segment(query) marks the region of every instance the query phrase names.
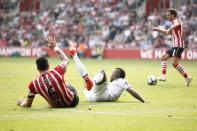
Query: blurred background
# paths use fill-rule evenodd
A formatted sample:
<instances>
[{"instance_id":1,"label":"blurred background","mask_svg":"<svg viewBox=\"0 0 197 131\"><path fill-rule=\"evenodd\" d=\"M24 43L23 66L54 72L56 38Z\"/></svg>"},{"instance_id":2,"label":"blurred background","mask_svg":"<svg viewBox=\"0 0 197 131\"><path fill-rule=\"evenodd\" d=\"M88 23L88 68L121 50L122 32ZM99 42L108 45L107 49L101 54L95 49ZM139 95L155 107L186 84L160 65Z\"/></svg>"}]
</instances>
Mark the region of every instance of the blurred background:
<instances>
[{"instance_id":1,"label":"blurred background","mask_svg":"<svg viewBox=\"0 0 197 131\"><path fill-rule=\"evenodd\" d=\"M170 28L171 23L165 19L165 13L166 9L171 8L177 9L178 15L183 22L183 33L186 46L187 49L197 49L197 0L0 0L0 48L3 49L11 47L30 48L41 48L46 46L45 39L48 34L52 32L54 33L57 39L59 48L67 48L69 39L75 40L79 45L79 53L81 57L85 57L102 58L105 50L145 50L167 48L171 46L172 42L172 37L163 35L152 31L152 27L156 26L160 26L164 28ZM89 51L88 55L85 51Z\"/></svg>"}]
</instances>

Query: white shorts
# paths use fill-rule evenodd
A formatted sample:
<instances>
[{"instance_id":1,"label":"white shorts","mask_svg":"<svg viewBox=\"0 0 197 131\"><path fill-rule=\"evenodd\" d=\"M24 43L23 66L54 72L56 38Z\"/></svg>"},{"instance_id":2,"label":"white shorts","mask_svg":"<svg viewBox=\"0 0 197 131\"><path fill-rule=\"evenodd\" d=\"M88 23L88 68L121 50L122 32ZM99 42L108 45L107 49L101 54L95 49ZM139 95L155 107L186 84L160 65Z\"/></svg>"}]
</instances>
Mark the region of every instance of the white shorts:
<instances>
[{"instance_id":1,"label":"white shorts","mask_svg":"<svg viewBox=\"0 0 197 131\"><path fill-rule=\"evenodd\" d=\"M86 90L84 92L85 95L87 100L90 101L105 102L112 101L111 95L108 93L108 87L107 89L108 84L107 82L103 84L98 86L99 85L94 85L92 89L90 91Z\"/></svg>"}]
</instances>

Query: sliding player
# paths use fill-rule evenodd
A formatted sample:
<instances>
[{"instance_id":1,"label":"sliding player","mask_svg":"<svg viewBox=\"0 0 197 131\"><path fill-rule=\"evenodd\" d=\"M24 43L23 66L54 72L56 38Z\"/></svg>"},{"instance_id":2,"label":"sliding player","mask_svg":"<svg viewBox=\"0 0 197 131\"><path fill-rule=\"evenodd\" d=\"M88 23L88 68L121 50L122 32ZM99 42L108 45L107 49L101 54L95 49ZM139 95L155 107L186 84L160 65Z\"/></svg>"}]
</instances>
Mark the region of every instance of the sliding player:
<instances>
[{"instance_id":1,"label":"sliding player","mask_svg":"<svg viewBox=\"0 0 197 131\"><path fill-rule=\"evenodd\" d=\"M159 28L154 27L153 30L153 31L157 31L162 33L166 35L172 34L174 41L172 48L169 50L162 56L161 61L162 73L160 77L158 77L158 80L162 81L166 81L166 77L167 61L170 58L172 58L173 63L172 64L175 69L185 78L185 86L189 86L192 79L185 70L181 64L179 64L180 58L181 60L181 55L184 50L184 46L183 33L183 29L181 21L177 18L177 13L175 9L168 9L166 15L168 20L172 22L172 26L168 29L167 30Z\"/></svg>"},{"instance_id":2,"label":"sliding player","mask_svg":"<svg viewBox=\"0 0 197 131\"><path fill-rule=\"evenodd\" d=\"M146 102L133 88L125 79L126 74L124 70L121 68L115 68L112 73L110 81L110 83L108 83L105 72L104 70L101 71L94 77L92 82L92 86L89 86L85 91L85 95L88 101L101 101L106 102L117 101L125 89L128 93L129 93L134 97L143 103ZM71 41L69 42L71 46L70 48L70 52L72 56L77 69L80 75L84 78L88 76L87 73L87 72L84 66L78 57L77 52L77 44L74 42Z\"/></svg>"}]
</instances>

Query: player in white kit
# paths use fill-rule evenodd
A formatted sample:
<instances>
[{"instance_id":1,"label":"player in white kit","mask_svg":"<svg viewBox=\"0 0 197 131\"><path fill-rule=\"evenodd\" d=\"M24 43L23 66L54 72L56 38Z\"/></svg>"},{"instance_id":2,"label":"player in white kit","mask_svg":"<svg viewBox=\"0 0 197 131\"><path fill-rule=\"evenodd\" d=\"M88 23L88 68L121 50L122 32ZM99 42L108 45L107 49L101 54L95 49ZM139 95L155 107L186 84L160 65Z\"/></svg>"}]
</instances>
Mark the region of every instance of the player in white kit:
<instances>
[{"instance_id":1,"label":"player in white kit","mask_svg":"<svg viewBox=\"0 0 197 131\"><path fill-rule=\"evenodd\" d=\"M125 89L130 95L131 95L143 103L146 102L133 88L125 79L125 77L126 75L124 70L120 68L115 68L112 73L111 78L109 83L107 80L106 75L104 70L102 70L94 77L92 82L88 82L93 84L88 84L85 91L84 92L86 97L88 101L93 101L108 102L117 101ZM84 79L87 85L85 78L86 77L90 78L84 66L78 57L77 52L77 44L74 42L71 41L69 42L71 46L70 49L70 53L72 56L77 69L79 73ZM91 87L89 86L92 85Z\"/></svg>"}]
</instances>

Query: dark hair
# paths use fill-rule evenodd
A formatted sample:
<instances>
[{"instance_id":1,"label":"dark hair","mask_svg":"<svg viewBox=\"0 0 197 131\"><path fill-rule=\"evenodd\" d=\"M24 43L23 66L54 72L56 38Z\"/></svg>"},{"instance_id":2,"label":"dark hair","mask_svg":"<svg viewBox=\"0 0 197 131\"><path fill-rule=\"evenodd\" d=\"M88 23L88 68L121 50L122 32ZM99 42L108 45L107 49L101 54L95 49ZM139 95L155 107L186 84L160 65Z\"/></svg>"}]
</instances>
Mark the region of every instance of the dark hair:
<instances>
[{"instance_id":1,"label":"dark hair","mask_svg":"<svg viewBox=\"0 0 197 131\"><path fill-rule=\"evenodd\" d=\"M119 78L123 78L124 79L126 75L125 71L121 68L115 68L115 69L112 73L110 80L111 82Z\"/></svg>"},{"instance_id":2,"label":"dark hair","mask_svg":"<svg viewBox=\"0 0 197 131\"><path fill-rule=\"evenodd\" d=\"M115 68L120 71L119 76L119 78L125 78L126 74L124 70L125 69L119 68Z\"/></svg>"},{"instance_id":3,"label":"dark hair","mask_svg":"<svg viewBox=\"0 0 197 131\"><path fill-rule=\"evenodd\" d=\"M40 57L39 58L38 57L36 61L37 69L40 71L44 71L49 68L48 60L44 57Z\"/></svg>"},{"instance_id":4,"label":"dark hair","mask_svg":"<svg viewBox=\"0 0 197 131\"><path fill-rule=\"evenodd\" d=\"M175 16L176 17L177 17L177 13L176 9L171 8L166 11L170 12L170 14Z\"/></svg>"}]
</instances>

